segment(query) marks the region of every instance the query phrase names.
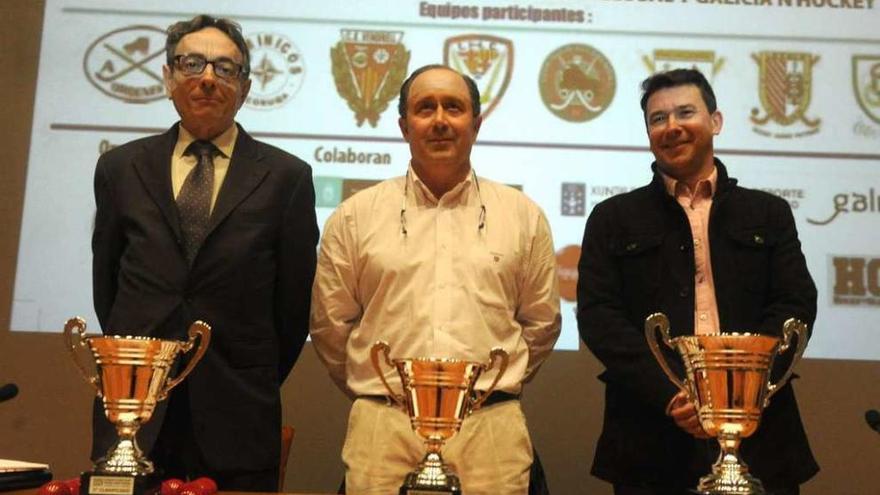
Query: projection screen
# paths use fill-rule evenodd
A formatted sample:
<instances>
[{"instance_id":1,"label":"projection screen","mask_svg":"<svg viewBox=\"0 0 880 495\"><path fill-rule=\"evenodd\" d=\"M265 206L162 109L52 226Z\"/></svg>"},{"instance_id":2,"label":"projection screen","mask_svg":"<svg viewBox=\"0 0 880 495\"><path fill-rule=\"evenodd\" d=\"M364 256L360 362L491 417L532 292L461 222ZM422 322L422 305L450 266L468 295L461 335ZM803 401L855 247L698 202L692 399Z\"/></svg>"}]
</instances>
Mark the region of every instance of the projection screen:
<instances>
[{"instance_id":1,"label":"projection screen","mask_svg":"<svg viewBox=\"0 0 880 495\"><path fill-rule=\"evenodd\" d=\"M428 63L444 63L472 76L482 90L485 119L471 160L478 174L522 189L544 209L553 230L559 264L564 320L558 349L578 349L578 337L574 315L576 267L586 217L597 202L649 182L651 157L639 104L639 82L653 72L675 67L698 67L713 83L725 123L715 150L741 184L780 195L791 203L810 270L819 289L819 313L808 357L880 360L880 344L874 335L880 320L880 47L878 10L874 0L555 1L527 3L307 0L286 2L196 1L160 2L47 0L12 311L13 330L56 332L68 317L81 314L97 329L91 301L90 240L94 211L92 176L98 154L119 144L167 129L178 117L163 91L164 30L169 24L204 11L234 19L242 25L252 53L252 91L237 119L250 134L300 156L313 167L319 225L323 223L338 203L360 189L406 171L409 153L398 129L396 107L399 84L411 70Z\"/></svg>"}]
</instances>

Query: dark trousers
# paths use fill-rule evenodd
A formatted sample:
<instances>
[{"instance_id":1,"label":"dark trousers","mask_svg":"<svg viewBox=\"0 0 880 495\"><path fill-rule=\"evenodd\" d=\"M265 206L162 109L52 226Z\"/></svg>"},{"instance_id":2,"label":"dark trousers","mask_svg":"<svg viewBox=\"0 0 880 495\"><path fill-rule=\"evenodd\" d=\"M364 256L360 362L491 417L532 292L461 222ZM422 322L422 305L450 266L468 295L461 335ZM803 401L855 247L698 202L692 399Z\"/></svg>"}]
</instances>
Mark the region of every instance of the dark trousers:
<instances>
[{"instance_id":1,"label":"dark trousers","mask_svg":"<svg viewBox=\"0 0 880 495\"><path fill-rule=\"evenodd\" d=\"M236 471L220 470L207 466L193 435L193 431L186 383L184 381L170 396L166 413L156 442L150 456L155 463L163 479L178 478L187 481L202 477L208 477L214 480L221 491L275 492L278 488L278 468L254 471Z\"/></svg>"},{"instance_id":2,"label":"dark trousers","mask_svg":"<svg viewBox=\"0 0 880 495\"><path fill-rule=\"evenodd\" d=\"M614 484L614 495L694 495L689 489L655 489ZM799 487L795 487L767 492L767 495L799 495Z\"/></svg>"}]
</instances>

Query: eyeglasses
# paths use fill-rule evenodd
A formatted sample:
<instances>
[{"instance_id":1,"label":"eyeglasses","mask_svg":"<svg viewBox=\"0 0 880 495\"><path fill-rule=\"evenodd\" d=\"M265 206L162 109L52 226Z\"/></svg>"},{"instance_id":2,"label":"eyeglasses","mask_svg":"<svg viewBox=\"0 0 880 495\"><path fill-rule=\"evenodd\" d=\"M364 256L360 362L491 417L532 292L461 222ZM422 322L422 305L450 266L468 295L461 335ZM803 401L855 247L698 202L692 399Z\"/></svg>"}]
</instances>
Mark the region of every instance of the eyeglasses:
<instances>
[{"instance_id":1,"label":"eyeglasses","mask_svg":"<svg viewBox=\"0 0 880 495\"><path fill-rule=\"evenodd\" d=\"M240 64L228 58L219 58L212 60L207 60L202 54L183 54L174 57L176 67L187 77L201 75L204 71L208 64L212 65L214 73L219 77L224 79L231 80L235 79L244 73L244 67Z\"/></svg>"}]
</instances>

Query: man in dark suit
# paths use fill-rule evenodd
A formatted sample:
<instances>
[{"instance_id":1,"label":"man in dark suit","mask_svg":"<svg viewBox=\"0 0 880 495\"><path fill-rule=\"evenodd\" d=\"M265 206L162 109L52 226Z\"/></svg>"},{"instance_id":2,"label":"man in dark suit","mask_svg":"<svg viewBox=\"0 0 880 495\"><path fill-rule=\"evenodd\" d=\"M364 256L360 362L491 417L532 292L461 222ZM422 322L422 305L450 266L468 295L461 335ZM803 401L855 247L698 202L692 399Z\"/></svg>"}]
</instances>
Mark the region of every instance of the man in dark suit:
<instances>
[{"instance_id":1,"label":"man in dark suit","mask_svg":"<svg viewBox=\"0 0 880 495\"><path fill-rule=\"evenodd\" d=\"M184 341L189 324L200 318L213 327L212 340L202 361L140 431L140 444L167 477L211 476L223 490L274 491L277 487L280 441L280 386L292 368L307 335L311 286L314 276L318 235L310 167L294 156L253 139L233 121L250 88L249 52L237 23L204 15L169 26L164 71L165 88L182 120L165 133L133 141L101 155L95 173L96 214L93 241L93 283L95 308L104 334L132 334ZM101 457L116 437L97 407L93 457Z\"/></svg>"},{"instance_id":2,"label":"man in dark suit","mask_svg":"<svg viewBox=\"0 0 880 495\"><path fill-rule=\"evenodd\" d=\"M721 132L722 120L711 86L697 70L676 70L651 76L644 83L641 104L651 148L655 157L653 181L648 185L597 204L587 223L579 266L577 323L584 342L607 368L600 378L606 385L604 427L596 449L592 474L614 484L615 495L681 495L689 492L718 456L718 442L707 437L699 422L694 405L667 378L649 350L643 331L647 315L659 311L668 315L673 335L716 333L720 331L749 331L779 336L785 320L794 316L812 327L816 314L816 290L802 254L791 209L784 200L761 191L740 187L713 153L713 138ZM788 383L774 395L756 433L742 444L741 453L751 471L772 495L792 495L818 470L800 420L792 385ZM791 361L779 358L773 374L775 380ZM681 377L681 362L669 357L676 364Z\"/></svg>"}]
</instances>

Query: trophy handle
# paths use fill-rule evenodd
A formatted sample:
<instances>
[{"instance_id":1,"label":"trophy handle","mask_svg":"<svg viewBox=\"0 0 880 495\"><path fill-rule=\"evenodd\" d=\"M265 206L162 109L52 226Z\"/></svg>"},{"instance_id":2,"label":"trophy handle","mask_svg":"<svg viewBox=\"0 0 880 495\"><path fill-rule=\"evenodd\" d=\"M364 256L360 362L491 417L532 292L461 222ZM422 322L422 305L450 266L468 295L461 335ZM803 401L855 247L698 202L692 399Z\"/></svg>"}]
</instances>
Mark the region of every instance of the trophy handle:
<instances>
[{"instance_id":1,"label":"trophy handle","mask_svg":"<svg viewBox=\"0 0 880 495\"><path fill-rule=\"evenodd\" d=\"M490 356L490 361L488 365L482 365L484 373L490 370L494 367L496 361L500 358L500 363L499 370L494 380L486 391L481 394L479 392L475 391L476 398L471 408L472 411L480 408L482 404L490 395L495 389L500 379L504 374L507 368L509 361L509 354L503 349L499 347L491 349Z\"/></svg>"},{"instance_id":2,"label":"trophy handle","mask_svg":"<svg viewBox=\"0 0 880 495\"><path fill-rule=\"evenodd\" d=\"M791 375L795 366L801 358L805 350L807 343L807 325L801 321L795 318L790 318L784 323L783 330L783 341L777 350L777 354L781 354L790 348L791 340L793 334L797 334L797 347L793 358L787 370L781 379L774 383L768 383L767 395L764 400L764 408L768 405L771 397L787 382Z\"/></svg>"},{"instance_id":3,"label":"trophy handle","mask_svg":"<svg viewBox=\"0 0 880 495\"><path fill-rule=\"evenodd\" d=\"M102 393L99 383L99 378L97 374L91 375L89 373L78 357L76 351L76 347L86 347L85 341L86 321L80 317L72 317L65 323L63 331L65 345L79 371L84 378L96 391L98 396L101 397ZM73 330L77 331L78 342L74 343L72 334Z\"/></svg>"},{"instance_id":4,"label":"trophy handle","mask_svg":"<svg viewBox=\"0 0 880 495\"><path fill-rule=\"evenodd\" d=\"M681 390L691 397L691 393L685 385L682 379L678 377L674 374L660 349L656 336L656 331L659 330L663 337L663 341L667 347L674 349L673 343L669 333L669 319L662 313L654 313L647 318L645 322L645 337L650 349L654 355L659 365L672 382Z\"/></svg>"},{"instance_id":5,"label":"trophy handle","mask_svg":"<svg viewBox=\"0 0 880 495\"><path fill-rule=\"evenodd\" d=\"M211 335L211 326L200 320L193 323L190 327L188 333L189 338L187 342L179 344L183 354L187 353L193 348L196 338L199 337L199 345L194 354L187 364L183 371L174 378L167 382L165 386L159 394L157 399L158 401L165 400L172 389L185 379L187 375L191 372L196 364L200 361L207 349Z\"/></svg>"},{"instance_id":6,"label":"trophy handle","mask_svg":"<svg viewBox=\"0 0 880 495\"><path fill-rule=\"evenodd\" d=\"M383 384L389 393L389 397L400 407L406 409L403 395L397 394L393 391L386 379L380 365L379 354L380 352L384 353L385 362L390 367L394 368L394 365L389 356L390 351L390 347L388 343L384 341L378 341L371 347L371 358L372 364Z\"/></svg>"}]
</instances>

